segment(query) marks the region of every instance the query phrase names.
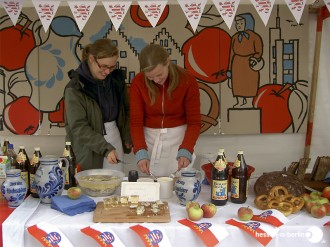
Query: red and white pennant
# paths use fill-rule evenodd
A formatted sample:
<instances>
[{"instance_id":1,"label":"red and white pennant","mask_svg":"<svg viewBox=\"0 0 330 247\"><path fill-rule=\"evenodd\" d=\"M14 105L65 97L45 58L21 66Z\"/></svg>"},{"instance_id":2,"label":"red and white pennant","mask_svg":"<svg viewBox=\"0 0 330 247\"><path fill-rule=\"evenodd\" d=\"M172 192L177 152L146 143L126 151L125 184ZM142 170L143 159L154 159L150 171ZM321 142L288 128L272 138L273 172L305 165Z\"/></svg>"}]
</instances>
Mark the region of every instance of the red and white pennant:
<instances>
[{"instance_id":1,"label":"red and white pennant","mask_svg":"<svg viewBox=\"0 0 330 247\"><path fill-rule=\"evenodd\" d=\"M22 9L23 5L23 0L4 0L0 2L7 13L11 20L14 26L16 25L18 19Z\"/></svg>"},{"instance_id":2,"label":"red and white pennant","mask_svg":"<svg viewBox=\"0 0 330 247\"><path fill-rule=\"evenodd\" d=\"M289 8L294 17L298 24L300 23L300 20L303 13L306 2L306 0L285 0L287 5Z\"/></svg>"},{"instance_id":3,"label":"red and white pennant","mask_svg":"<svg viewBox=\"0 0 330 247\"><path fill-rule=\"evenodd\" d=\"M157 24L161 16L164 9L167 4L167 1L161 1L155 0L157 1L150 0L152 1L138 1L138 3L141 9L144 13L146 17L152 26L155 27Z\"/></svg>"},{"instance_id":4,"label":"red and white pennant","mask_svg":"<svg viewBox=\"0 0 330 247\"><path fill-rule=\"evenodd\" d=\"M96 5L97 1L68 1L68 4L70 8L76 22L80 30L81 32L89 19Z\"/></svg>"},{"instance_id":5,"label":"red and white pennant","mask_svg":"<svg viewBox=\"0 0 330 247\"><path fill-rule=\"evenodd\" d=\"M271 14L275 1L276 0L251 0L251 2L255 8L257 12L262 20L266 27Z\"/></svg>"},{"instance_id":6,"label":"red and white pennant","mask_svg":"<svg viewBox=\"0 0 330 247\"><path fill-rule=\"evenodd\" d=\"M236 13L240 0L213 0L213 2L218 11L224 20L228 28L230 29L232 25L232 23L236 14Z\"/></svg>"},{"instance_id":7,"label":"red and white pennant","mask_svg":"<svg viewBox=\"0 0 330 247\"><path fill-rule=\"evenodd\" d=\"M46 1L35 0L31 1L33 2L35 8L41 22L45 31L46 33L52 21L61 2L62 1Z\"/></svg>"},{"instance_id":8,"label":"red and white pennant","mask_svg":"<svg viewBox=\"0 0 330 247\"><path fill-rule=\"evenodd\" d=\"M117 32L132 2L130 1L104 1L102 2L106 11L107 12L110 19L116 30Z\"/></svg>"}]
</instances>

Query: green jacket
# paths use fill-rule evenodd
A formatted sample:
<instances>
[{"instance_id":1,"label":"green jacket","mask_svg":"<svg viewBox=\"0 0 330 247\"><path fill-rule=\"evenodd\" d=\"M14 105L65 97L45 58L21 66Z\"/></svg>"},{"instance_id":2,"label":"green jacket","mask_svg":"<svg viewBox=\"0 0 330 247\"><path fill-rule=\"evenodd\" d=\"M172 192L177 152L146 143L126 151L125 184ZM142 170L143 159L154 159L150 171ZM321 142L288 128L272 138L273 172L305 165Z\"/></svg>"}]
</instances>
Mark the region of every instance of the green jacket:
<instances>
[{"instance_id":1,"label":"green jacket","mask_svg":"<svg viewBox=\"0 0 330 247\"><path fill-rule=\"evenodd\" d=\"M71 75L71 80L67 85L64 92L65 106L65 127L67 135L65 140L71 141L72 147L76 156L77 163L81 165L81 170L94 169L98 169L103 167L103 160L109 152L115 149L111 144L106 141L103 135L104 127L101 110L97 102L82 91L83 83L79 79L78 73L73 71ZM125 153L129 153L132 151L124 146L124 142L131 143L129 124L129 97L123 74L121 70L114 70L111 74L111 83L113 83L115 92L119 100L119 112L116 120L120 133Z\"/></svg>"}]
</instances>

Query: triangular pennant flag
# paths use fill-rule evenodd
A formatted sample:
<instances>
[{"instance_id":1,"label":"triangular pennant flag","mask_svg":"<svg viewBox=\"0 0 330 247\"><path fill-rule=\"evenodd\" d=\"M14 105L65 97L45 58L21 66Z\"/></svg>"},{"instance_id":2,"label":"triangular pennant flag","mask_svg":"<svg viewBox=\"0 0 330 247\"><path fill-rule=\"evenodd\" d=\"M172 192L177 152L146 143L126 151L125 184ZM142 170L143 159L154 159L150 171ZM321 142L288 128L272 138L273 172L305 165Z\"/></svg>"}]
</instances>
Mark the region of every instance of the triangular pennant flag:
<instances>
[{"instance_id":1,"label":"triangular pennant flag","mask_svg":"<svg viewBox=\"0 0 330 247\"><path fill-rule=\"evenodd\" d=\"M154 224L151 223L147 224L139 224L131 226L130 229L134 231L140 238L143 242L145 246L150 246L167 247L171 246L171 244L167 235L163 227L158 224Z\"/></svg>"},{"instance_id":2,"label":"triangular pennant flag","mask_svg":"<svg viewBox=\"0 0 330 247\"><path fill-rule=\"evenodd\" d=\"M18 19L22 9L23 5L23 0L4 0L1 2L3 6L3 7L7 13L11 20L14 26L16 25Z\"/></svg>"},{"instance_id":3,"label":"triangular pennant flag","mask_svg":"<svg viewBox=\"0 0 330 247\"><path fill-rule=\"evenodd\" d=\"M125 246L116 234L109 225L106 225L98 223L84 228L80 229L81 232L94 239L99 245L100 246L111 247L109 246L118 247L125 247Z\"/></svg>"},{"instance_id":4,"label":"triangular pennant flag","mask_svg":"<svg viewBox=\"0 0 330 247\"><path fill-rule=\"evenodd\" d=\"M324 0L324 2L329 12L330 12L330 0Z\"/></svg>"},{"instance_id":5,"label":"triangular pennant flag","mask_svg":"<svg viewBox=\"0 0 330 247\"><path fill-rule=\"evenodd\" d=\"M285 0L287 5L289 8L294 17L298 24L300 23L301 15L302 17L303 12L306 2L306 0Z\"/></svg>"},{"instance_id":6,"label":"triangular pennant flag","mask_svg":"<svg viewBox=\"0 0 330 247\"><path fill-rule=\"evenodd\" d=\"M98 1L68 1L71 11L80 30L81 32L90 17L94 9L97 2Z\"/></svg>"},{"instance_id":7,"label":"triangular pennant flag","mask_svg":"<svg viewBox=\"0 0 330 247\"><path fill-rule=\"evenodd\" d=\"M167 4L167 1L161 1L155 0L157 1L138 1L138 3L141 9L144 13L146 17L149 21L152 26L155 27L157 24L161 16L164 9Z\"/></svg>"},{"instance_id":8,"label":"triangular pennant flag","mask_svg":"<svg viewBox=\"0 0 330 247\"><path fill-rule=\"evenodd\" d=\"M178 2L180 5L193 30L195 32L199 23L201 17L207 0L178 0Z\"/></svg>"},{"instance_id":9,"label":"triangular pennant flag","mask_svg":"<svg viewBox=\"0 0 330 247\"><path fill-rule=\"evenodd\" d=\"M116 30L117 32L132 2L130 1L104 1L102 2L106 11L107 12L110 19Z\"/></svg>"},{"instance_id":10,"label":"triangular pennant flag","mask_svg":"<svg viewBox=\"0 0 330 247\"><path fill-rule=\"evenodd\" d=\"M251 0L251 2L255 8L257 12L261 18L266 27L271 14L275 1L276 0Z\"/></svg>"},{"instance_id":11,"label":"triangular pennant flag","mask_svg":"<svg viewBox=\"0 0 330 247\"><path fill-rule=\"evenodd\" d=\"M46 33L52 21L61 2L62 1L54 1L52 0L48 1L34 0L32 1L35 7L37 13L45 31Z\"/></svg>"},{"instance_id":12,"label":"triangular pennant flag","mask_svg":"<svg viewBox=\"0 0 330 247\"><path fill-rule=\"evenodd\" d=\"M236 13L240 0L213 0L213 2L215 6L225 22L228 28L230 29Z\"/></svg>"}]
</instances>

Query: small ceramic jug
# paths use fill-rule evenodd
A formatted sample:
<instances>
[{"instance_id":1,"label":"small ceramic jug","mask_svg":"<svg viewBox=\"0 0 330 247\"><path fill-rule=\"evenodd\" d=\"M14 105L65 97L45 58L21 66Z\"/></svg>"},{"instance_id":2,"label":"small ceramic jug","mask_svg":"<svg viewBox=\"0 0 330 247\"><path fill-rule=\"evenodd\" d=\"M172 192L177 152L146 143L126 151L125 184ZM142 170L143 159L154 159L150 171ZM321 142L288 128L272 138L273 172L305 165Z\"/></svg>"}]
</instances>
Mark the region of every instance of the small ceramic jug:
<instances>
[{"instance_id":1,"label":"small ceramic jug","mask_svg":"<svg viewBox=\"0 0 330 247\"><path fill-rule=\"evenodd\" d=\"M35 177L35 181L37 192L39 196L42 203L46 204L50 204L52 197L61 195L64 188L65 177L64 175L66 171L61 168L62 162L60 161L65 161L65 169L69 168L69 161L65 158L59 158L55 156L48 155L44 157L40 158L40 165L36 172Z\"/></svg>"},{"instance_id":2,"label":"small ceramic jug","mask_svg":"<svg viewBox=\"0 0 330 247\"><path fill-rule=\"evenodd\" d=\"M19 169L11 169L7 171L6 172L6 179L3 183L1 187L1 190L3 195L7 201L10 208L15 208L19 206L24 200L25 197L27 193L27 187L25 182L21 177L21 170Z\"/></svg>"},{"instance_id":3,"label":"small ceramic jug","mask_svg":"<svg viewBox=\"0 0 330 247\"><path fill-rule=\"evenodd\" d=\"M181 170L181 177L176 180L175 185L175 193L179 200L181 205L185 206L188 201L191 201L196 200L200 193L201 189L201 175L200 171L193 168L185 168Z\"/></svg>"}]
</instances>

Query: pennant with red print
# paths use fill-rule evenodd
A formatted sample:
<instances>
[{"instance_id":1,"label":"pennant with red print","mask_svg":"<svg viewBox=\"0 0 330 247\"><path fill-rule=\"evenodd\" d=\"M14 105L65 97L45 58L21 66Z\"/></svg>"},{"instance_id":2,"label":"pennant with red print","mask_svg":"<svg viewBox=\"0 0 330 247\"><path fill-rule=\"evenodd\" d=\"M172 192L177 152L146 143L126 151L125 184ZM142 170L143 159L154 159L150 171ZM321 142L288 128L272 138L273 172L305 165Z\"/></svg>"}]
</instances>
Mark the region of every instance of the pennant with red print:
<instances>
[{"instance_id":1,"label":"pennant with red print","mask_svg":"<svg viewBox=\"0 0 330 247\"><path fill-rule=\"evenodd\" d=\"M326 5L329 12L330 12L330 0L324 0L325 5Z\"/></svg>"},{"instance_id":2,"label":"pennant with red print","mask_svg":"<svg viewBox=\"0 0 330 247\"><path fill-rule=\"evenodd\" d=\"M47 247L51 246L54 247L72 247L74 246L62 232L55 226L45 222L42 223L38 224L37 224L27 228L27 231L44 246Z\"/></svg>"},{"instance_id":3,"label":"pennant with red print","mask_svg":"<svg viewBox=\"0 0 330 247\"><path fill-rule=\"evenodd\" d=\"M262 20L266 27L271 14L275 1L276 0L251 0L251 2L255 8L257 12Z\"/></svg>"},{"instance_id":4,"label":"pennant with red print","mask_svg":"<svg viewBox=\"0 0 330 247\"><path fill-rule=\"evenodd\" d=\"M48 29L52 21L61 2L62 1L52 1L54 0L48 1L34 0L32 1L35 7L36 11L43 26L45 32L47 32Z\"/></svg>"},{"instance_id":5,"label":"pennant with red print","mask_svg":"<svg viewBox=\"0 0 330 247\"><path fill-rule=\"evenodd\" d=\"M23 0L2 0L1 2L3 7L10 18L14 26L16 25L18 19L22 9L23 5Z\"/></svg>"},{"instance_id":6,"label":"pennant with red print","mask_svg":"<svg viewBox=\"0 0 330 247\"><path fill-rule=\"evenodd\" d=\"M125 246L115 233L109 226L101 224L94 224L94 225L81 229L80 231L92 238L101 246L108 247L125 247Z\"/></svg>"},{"instance_id":7,"label":"pennant with red print","mask_svg":"<svg viewBox=\"0 0 330 247\"><path fill-rule=\"evenodd\" d=\"M285 0L287 5L289 8L289 9L293 15L298 24L300 23L300 20L303 13L306 2L306 0Z\"/></svg>"},{"instance_id":8,"label":"pennant with red print","mask_svg":"<svg viewBox=\"0 0 330 247\"><path fill-rule=\"evenodd\" d=\"M325 222L324 226L330 226L330 221L326 223Z\"/></svg>"},{"instance_id":9,"label":"pennant with red print","mask_svg":"<svg viewBox=\"0 0 330 247\"><path fill-rule=\"evenodd\" d=\"M167 4L167 1L151 0L153 1L138 1L138 3L141 9L144 13L146 17L152 26L155 27L157 24L161 16L164 9Z\"/></svg>"},{"instance_id":10,"label":"pennant with red print","mask_svg":"<svg viewBox=\"0 0 330 247\"><path fill-rule=\"evenodd\" d=\"M245 221L247 222L238 221L234 219L231 219L226 221L226 223L237 227L241 229L246 232L253 237L259 242L263 245L266 246L272 239L277 233L279 230L279 228L260 222L252 221Z\"/></svg>"},{"instance_id":11,"label":"pennant with red print","mask_svg":"<svg viewBox=\"0 0 330 247\"><path fill-rule=\"evenodd\" d=\"M207 0L178 0L178 2L180 5L194 32L195 32L197 28L204 9L205 5L207 2Z\"/></svg>"},{"instance_id":12,"label":"pennant with red print","mask_svg":"<svg viewBox=\"0 0 330 247\"><path fill-rule=\"evenodd\" d=\"M239 5L240 0L213 0L213 2L215 6L225 22L228 28L230 29L236 13L237 9Z\"/></svg>"},{"instance_id":13,"label":"pennant with red print","mask_svg":"<svg viewBox=\"0 0 330 247\"><path fill-rule=\"evenodd\" d=\"M284 215L284 214L274 209L270 209L268 210L267 210L258 215L253 215L252 220L257 221L264 222L272 225L276 227L277 227L281 226L289 221Z\"/></svg>"},{"instance_id":14,"label":"pennant with red print","mask_svg":"<svg viewBox=\"0 0 330 247\"><path fill-rule=\"evenodd\" d=\"M91 15L94 9L97 2L98 1L68 1L68 4L70 8L76 22L80 30L81 32Z\"/></svg>"},{"instance_id":15,"label":"pennant with red print","mask_svg":"<svg viewBox=\"0 0 330 247\"><path fill-rule=\"evenodd\" d=\"M104 1L102 2L106 11L107 12L110 19L116 30L117 32L132 2L130 1Z\"/></svg>"},{"instance_id":16,"label":"pennant with red print","mask_svg":"<svg viewBox=\"0 0 330 247\"><path fill-rule=\"evenodd\" d=\"M193 222L187 219L183 219L178 221L180 223L188 227L192 230L193 230L196 235L203 241L206 246L214 246L224 239L228 236L228 232L224 227L217 224L209 223L206 222L200 223Z\"/></svg>"},{"instance_id":17,"label":"pennant with red print","mask_svg":"<svg viewBox=\"0 0 330 247\"><path fill-rule=\"evenodd\" d=\"M140 224L129 227L140 237L146 247L149 246L158 247L166 247L171 246L171 244L166 234L164 229L158 225L148 223L150 224Z\"/></svg>"}]
</instances>

